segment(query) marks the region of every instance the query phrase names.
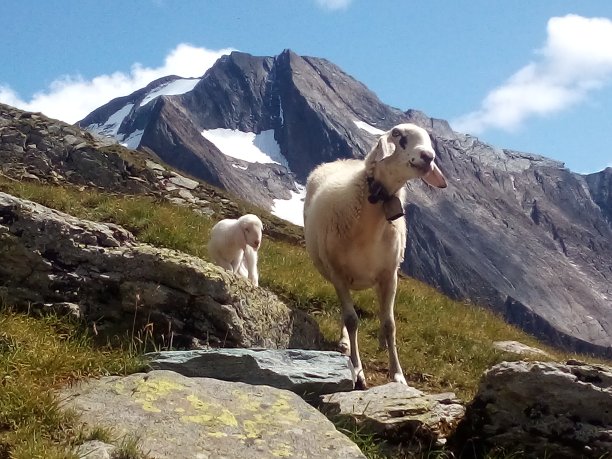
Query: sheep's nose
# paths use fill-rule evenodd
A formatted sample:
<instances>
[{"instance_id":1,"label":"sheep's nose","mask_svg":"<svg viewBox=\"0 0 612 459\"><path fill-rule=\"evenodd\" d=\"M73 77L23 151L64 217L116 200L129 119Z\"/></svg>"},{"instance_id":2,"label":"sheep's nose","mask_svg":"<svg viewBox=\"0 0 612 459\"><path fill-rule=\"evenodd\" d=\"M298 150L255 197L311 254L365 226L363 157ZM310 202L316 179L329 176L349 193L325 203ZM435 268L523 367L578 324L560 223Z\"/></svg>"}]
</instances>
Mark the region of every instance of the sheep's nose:
<instances>
[{"instance_id":1,"label":"sheep's nose","mask_svg":"<svg viewBox=\"0 0 612 459\"><path fill-rule=\"evenodd\" d=\"M434 159L434 154L430 152L424 151L423 150L420 154L420 158L426 163L428 164L431 163Z\"/></svg>"}]
</instances>

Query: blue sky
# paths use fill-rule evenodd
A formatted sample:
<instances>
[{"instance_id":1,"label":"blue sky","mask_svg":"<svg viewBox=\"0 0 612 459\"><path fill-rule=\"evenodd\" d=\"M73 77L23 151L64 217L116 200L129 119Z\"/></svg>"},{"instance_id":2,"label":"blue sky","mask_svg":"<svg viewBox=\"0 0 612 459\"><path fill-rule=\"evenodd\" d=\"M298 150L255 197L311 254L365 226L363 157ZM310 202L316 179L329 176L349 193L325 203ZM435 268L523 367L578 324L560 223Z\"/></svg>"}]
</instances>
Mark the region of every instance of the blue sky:
<instances>
[{"instance_id":1,"label":"blue sky","mask_svg":"<svg viewBox=\"0 0 612 459\"><path fill-rule=\"evenodd\" d=\"M612 1L608 0L429 0L425 1L357 0L94 0L3 0L1 9L3 22L0 32L0 101L73 123L114 97L125 95L163 75L200 76L221 54L234 50L273 57L287 47L299 54L327 58L375 92L383 102L403 110L420 109L430 116L449 120L455 130L471 133L496 146L539 154L561 160L574 172L591 173L612 165Z\"/></svg>"}]
</instances>

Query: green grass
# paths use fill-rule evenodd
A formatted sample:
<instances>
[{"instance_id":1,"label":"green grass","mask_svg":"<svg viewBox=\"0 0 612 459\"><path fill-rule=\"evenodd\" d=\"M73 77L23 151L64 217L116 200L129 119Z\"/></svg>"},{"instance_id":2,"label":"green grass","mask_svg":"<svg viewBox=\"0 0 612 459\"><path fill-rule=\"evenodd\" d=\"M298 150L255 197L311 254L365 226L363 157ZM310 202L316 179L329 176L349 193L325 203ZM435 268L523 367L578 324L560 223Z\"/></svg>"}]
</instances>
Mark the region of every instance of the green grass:
<instances>
[{"instance_id":1,"label":"green grass","mask_svg":"<svg viewBox=\"0 0 612 459\"><path fill-rule=\"evenodd\" d=\"M133 347L120 350L94 347L90 338L73 324L57 318L36 319L4 310L0 315L0 392L0 458L4 448L10 450L13 457L61 457L64 446L76 440L72 420L60 411L50 389L80 378L111 373L125 374L139 367ZM400 359L409 384L428 391L454 391L464 400L471 399L483 371L498 362L520 358L492 349L492 342L498 340L515 340L544 349L559 360L573 356L550 349L483 308L449 299L423 283L409 278L400 279L396 302L397 339ZM93 190L9 181L0 177L0 190L64 211L81 218L117 223L132 231L140 241L183 251L207 259L206 246L210 229L220 214L213 220L185 208L144 196L120 196ZM339 316L338 303L332 286L317 273L301 245L270 238L271 231L265 235L259 258L260 284L273 291L292 306L305 310L314 316L327 340L334 343L339 336ZM368 382L374 385L386 382L387 353L378 349L376 304L373 292L365 291L354 295L360 316L360 348ZM370 457L375 458L382 454L372 445Z\"/></svg>"},{"instance_id":2,"label":"green grass","mask_svg":"<svg viewBox=\"0 0 612 459\"><path fill-rule=\"evenodd\" d=\"M0 410L0 457L9 457L20 458L39 458L70 457L66 451L66 447L74 436L74 419L72 415L59 409L57 399L53 391L61 386L86 377L94 377L110 374L129 374L143 368L143 362L139 356L117 349L93 347L90 337L75 323L53 316L38 318L15 312L3 304L0 308Z\"/></svg>"}]
</instances>

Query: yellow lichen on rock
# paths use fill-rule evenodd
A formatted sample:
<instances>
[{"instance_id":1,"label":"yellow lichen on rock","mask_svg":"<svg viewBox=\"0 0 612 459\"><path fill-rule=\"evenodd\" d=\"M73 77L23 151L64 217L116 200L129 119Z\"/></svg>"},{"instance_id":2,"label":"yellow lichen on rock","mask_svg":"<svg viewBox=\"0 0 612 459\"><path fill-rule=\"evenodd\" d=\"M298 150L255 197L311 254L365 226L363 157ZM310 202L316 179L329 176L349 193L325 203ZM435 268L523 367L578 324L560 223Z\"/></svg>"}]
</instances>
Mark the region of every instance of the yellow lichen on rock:
<instances>
[{"instance_id":1,"label":"yellow lichen on rock","mask_svg":"<svg viewBox=\"0 0 612 459\"><path fill-rule=\"evenodd\" d=\"M291 423L296 423L300 421L300 416L290 402L291 398L285 394L281 394L278 398L276 402L272 405L269 416L273 416L276 420L280 420L284 422Z\"/></svg>"},{"instance_id":2,"label":"yellow lichen on rock","mask_svg":"<svg viewBox=\"0 0 612 459\"><path fill-rule=\"evenodd\" d=\"M275 457L294 457L294 452L290 445L282 443L283 444L280 444L275 448L270 451Z\"/></svg>"},{"instance_id":3,"label":"yellow lichen on rock","mask_svg":"<svg viewBox=\"0 0 612 459\"><path fill-rule=\"evenodd\" d=\"M190 404L192 409L195 410L195 414L181 416L181 420L184 422L191 422L210 426L219 425L234 427L238 426L238 422L232 413L221 405L216 403L206 403L194 395L189 395L186 399Z\"/></svg>"},{"instance_id":4,"label":"yellow lichen on rock","mask_svg":"<svg viewBox=\"0 0 612 459\"><path fill-rule=\"evenodd\" d=\"M183 390L184 386L169 380L159 379L152 380L145 378L137 382L136 386L133 390L133 395L136 402L140 404L143 410L158 413L162 410L155 406L154 403L161 398L166 396L173 391Z\"/></svg>"}]
</instances>

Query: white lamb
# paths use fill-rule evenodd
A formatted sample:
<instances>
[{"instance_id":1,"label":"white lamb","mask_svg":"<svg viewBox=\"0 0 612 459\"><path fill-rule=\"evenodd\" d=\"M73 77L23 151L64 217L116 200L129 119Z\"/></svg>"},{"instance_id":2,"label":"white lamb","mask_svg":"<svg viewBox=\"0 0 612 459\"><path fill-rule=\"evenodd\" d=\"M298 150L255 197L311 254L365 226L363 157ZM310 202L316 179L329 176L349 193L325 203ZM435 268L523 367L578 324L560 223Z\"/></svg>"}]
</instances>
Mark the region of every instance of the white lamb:
<instances>
[{"instance_id":1,"label":"white lamb","mask_svg":"<svg viewBox=\"0 0 612 459\"><path fill-rule=\"evenodd\" d=\"M263 227L261 220L254 214L246 214L237 219L224 219L215 224L211 231L208 246L208 251L214 263L230 271L246 277L258 287L258 270L257 266L258 256L257 252L261 244Z\"/></svg>"},{"instance_id":2,"label":"white lamb","mask_svg":"<svg viewBox=\"0 0 612 459\"><path fill-rule=\"evenodd\" d=\"M323 276L333 284L341 304L343 325L340 349L350 356L356 375L356 387L365 389L366 383L358 348L358 321L350 291L375 287L379 301L380 345L389 351L389 374L392 380L406 384L397 354L393 311L397 282L397 271L403 258L406 242L406 226L403 214L406 191L404 185L409 179L422 178L426 183L439 188L446 188L446 180L434 161L435 153L428 132L414 124L400 124L383 134L376 145L364 160L348 159L320 165L308 176L304 209L304 227L306 248L316 267Z\"/></svg>"}]
</instances>

